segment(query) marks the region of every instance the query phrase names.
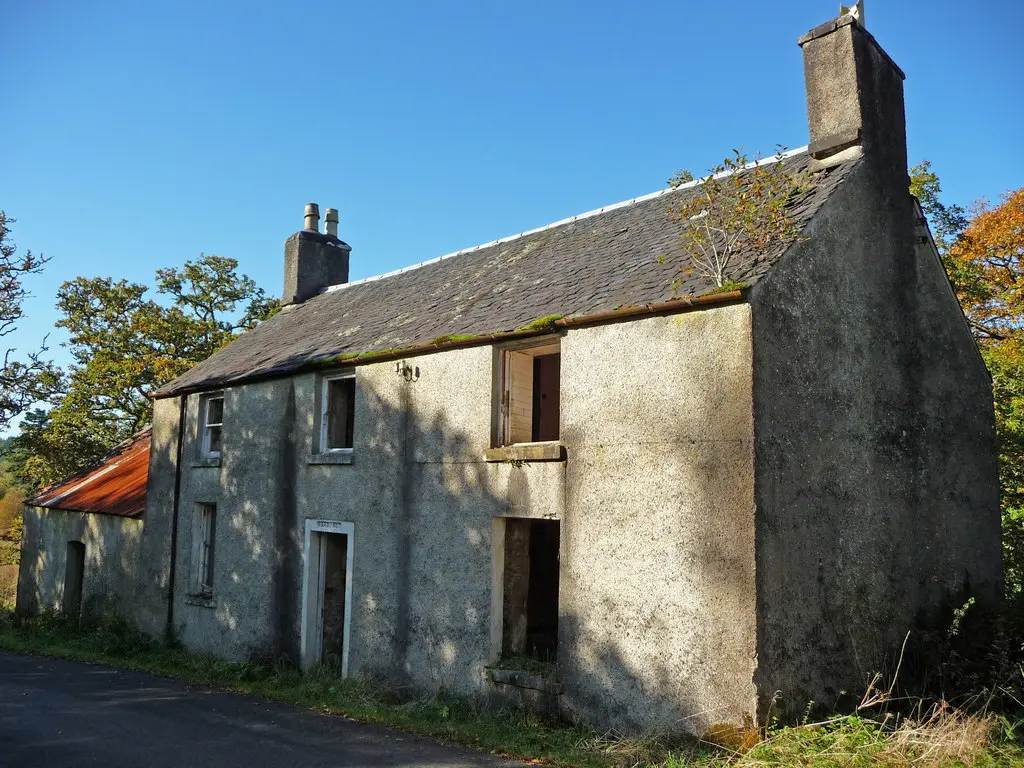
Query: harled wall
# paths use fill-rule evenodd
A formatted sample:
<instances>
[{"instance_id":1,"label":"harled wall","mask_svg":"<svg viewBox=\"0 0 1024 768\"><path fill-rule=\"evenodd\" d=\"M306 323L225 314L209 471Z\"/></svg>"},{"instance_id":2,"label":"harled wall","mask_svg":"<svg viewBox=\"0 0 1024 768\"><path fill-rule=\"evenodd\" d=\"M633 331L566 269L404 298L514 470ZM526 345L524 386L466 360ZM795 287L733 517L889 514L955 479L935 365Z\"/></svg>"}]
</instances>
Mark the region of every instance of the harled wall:
<instances>
[{"instance_id":1,"label":"harled wall","mask_svg":"<svg viewBox=\"0 0 1024 768\"><path fill-rule=\"evenodd\" d=\"M568 461L517 465L485 462L496 407L495 348L483 347L441 352L408 360L415 370L411 382L396 373L394 362L357 366L355 446L351 464L324 463L313 453L319 376L311 374L235 387L226 391L223 460L215 466L198 458L198 395L189 397L186 419L174 612L176 631L187 647L232 658L281 654L298 661L305 522L312 519L354 523L353 598L349 667L353 675L383 675L419 689L485 695L490 689L484 671L499 651L492 637L492 529L495 516L535 516L561 519L562 535L559 656L568 711L590 722L627 731L657 726L694 730L754 713L754 610L750 324L748 307L740 305L569 332L562 337L562 433ZM214 600L192 599L192 514L201 501L219 505ZM171 472L151 479L149 515L169 515ZM166 460L166 450L155 450L153 462Z\"/></svg>"}]
</instances>

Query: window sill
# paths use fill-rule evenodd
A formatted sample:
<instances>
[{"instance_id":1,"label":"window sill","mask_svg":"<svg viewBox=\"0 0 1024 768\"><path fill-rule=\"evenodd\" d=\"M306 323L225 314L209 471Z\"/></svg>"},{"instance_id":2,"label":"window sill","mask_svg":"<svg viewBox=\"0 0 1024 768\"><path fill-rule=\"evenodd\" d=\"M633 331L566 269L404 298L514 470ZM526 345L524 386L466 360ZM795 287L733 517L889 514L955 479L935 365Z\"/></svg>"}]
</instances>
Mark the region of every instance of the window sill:
<instances>
[{"instance_id":1,"label":"window sill","mask_svg":"<svg viewBox=\"0 0 1024 768\"><path fill-rule=\"evenodd\" d=\"M307 459L307 463L312 465L333 464L349 465L353 463L353 454L350 450L346 452L340 451L330 452L310 455Z\"/></svg>"},{"instance_id":2,"label":"window sill","mask_svg":"<svg viewBox=\"0 0 1024 768\"><path fill-rule=\"evenodd\" d=\"M213 596L193 594L185 596L185 601L186 605L208 608L216 608L216 600Z\"/></svg>"},{"instance_id":3,"label":"window sill","mask_svg":"<svg viewBox=\"0 0 1024 768\"><path fill-rule=\"evenodd\" d=\"M564 445L559 441L548 441L544 442L520 443L485 450L484 457L487 462L521 462L566 461L567 457Z\"/></svg>"},{"instance_id":4,"label":"window sill","mask_svg":"<svg viewBox=\"0 0 1024 768\"><path fill-rule=\"evenodd\" d=\"M190 463L192 467L221 467L221 457L217 456L215 457L202 457L195 459Z\"/></svg>"}]
</instances>

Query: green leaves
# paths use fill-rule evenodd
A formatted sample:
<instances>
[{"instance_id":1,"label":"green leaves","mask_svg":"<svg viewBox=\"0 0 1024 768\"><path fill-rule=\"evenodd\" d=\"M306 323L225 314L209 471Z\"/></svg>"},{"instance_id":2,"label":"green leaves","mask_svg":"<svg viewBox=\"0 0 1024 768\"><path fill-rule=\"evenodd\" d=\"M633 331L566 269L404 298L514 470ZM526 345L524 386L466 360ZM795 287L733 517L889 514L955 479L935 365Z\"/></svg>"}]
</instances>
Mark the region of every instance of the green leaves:
<instances>
[{"instance_id":1,"label":"green leaves","mask_svg":"<svg viewBox=\"0 0 1024 768\"><path fill-rule=\"evenodd\" d=\"M17 441L26 454L25 473L34 484L49 484L87 465L144 426L151 418L150 392L173 379L276 312L279 306L276 299L269 299L250 277L238 274L236 259L203 255L180 268L159 269L156 273L156 300L147 285L109 278L78 278L64 283L58 291L57 306L62 315L56 326L68 331L67 347L74 362L65 370L51 374L47 399L54 407L46 414L27 420Z\"/></svg>"},{"instance_id":2,"label":"green leaves","mask_svg":"<svg viewBox=\"0 0 1024 768\"><path fill-rule=\"evenodd\" d=\"M680 197L678 206L668 211L675 222L681 225L680 240L689 263L683 269L684 278L696 276L712 282L717 290L728 284L747 283L758 263L777 247L784 247L799 238L798 226L788 211L794 200L812 188L815 180L807 173L791 173L783 164L783 148L771 159L763 162L758 156L753 164L748 163L748 157L739 149L712 170L693 191ZM687 170L673 175L668 184L675 188L694 178ZM672 283L679 290L685 280L677 280Z\"/></svg>"},{"instance_id":3,"label":"green leaves","mask_svg":"<svg viewBox=\"0 0 1024 768\"><path fill-rule=\"evenodd\" d=\"M0 363L0 427L7 427L13 418L47 393L55 380L56 374L51 365L42 360L41 356L46 350L45 339L38 350L26 353L21 360L15 359L16 350L9 348L3 351ZM23 284L25 276L41 272L48 259L33 255L30 250L19 256L15 244L9 240L10 231L9 225L15 221L0 210L0 338L13 332L24 316L22 304L29 295Z\"/></svg>"}]
</instances>

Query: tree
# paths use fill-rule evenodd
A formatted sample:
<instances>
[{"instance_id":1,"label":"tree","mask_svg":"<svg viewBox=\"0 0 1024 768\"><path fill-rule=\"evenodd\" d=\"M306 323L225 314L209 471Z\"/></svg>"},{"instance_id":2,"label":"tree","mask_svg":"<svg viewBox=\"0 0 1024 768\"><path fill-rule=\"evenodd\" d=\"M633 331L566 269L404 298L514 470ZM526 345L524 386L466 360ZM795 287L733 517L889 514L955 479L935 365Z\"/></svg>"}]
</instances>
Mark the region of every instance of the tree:
<instances>
[{"instance_id":1,"label":"tree","mask_svg":"<svg viewBox=\"0 0 1024 768\"><path fill-rule=\"evenodd\" d=\"M25 474L36 484L52 483L94 461L149 422L151 414L150 392L181 374L275 312L279 306L246 275L237 275L237 260L203 255L179 269L159 269L156 274L156 295L170 298L169 305L150 298L147 285L108 278L78 278L61 285L56 302L62 316L55 325L66 330L73 363L60 376L49 412L28 417L16 442L26 457Z\"/></svg>"},{"instance_id":2,"label":"tree","mask_svg":"<svg viewBox=\"0 0 1024 768\"><path fill-rule=\"evenodd\" d=\"M932 235L940 254L944 257L948 254L950 248L970 222L964 209L958 205L946 205L940 200L941 184L937 175L932 171L930 161L925 160L910 169L911 184L910 192L917 197L931 225Z\"/></svg>"},{"instance_id":3,"label":"tree","mask_svg":"<svg viewBox=\"0 0 1024 768\"><path fill-rule=\"evenodd\" d=\"M43 398L53 385L54 372L51 366L39 358L46 348L44 343L40 350L28 354L25 360L12 360L15 350L9 347L5 349L0 367L0 428L6 428L12 420L34 402ZM33 255L30 250L18 256L16 245L9 240L10 232L9 225L15 222L0 209L0 338L15 332L24 315L22 304L29 295L23 284L24 276L41 272L48 259Z\"/></svg>"},{"instance_id":4,"label":"tree","mask_svg":"<svg viewBox=\"0 0 1024 768\"><path fill-rule=\"evenodd\" d=\"M747 156L737 150L697 185L693 193L680 197L677 207L668 211L675 222L682 224L680 237L690 265L683 270L686 276L696 275L712 282L718 290L740 287L748 280L757 264L775 248L795 241L799 235L798 225L789 213L790 206L796 196L810 189L813 182L809 174L791 172L784 166L781 148L778 154L749 168ZM686 170L675 173L668 181L674 189L694 179L693 174Z\"/></svg>"},{"instance_id":5,"label":"tree","mask_svg":"<svg viewBox=\"0 0 1024 768\"><path fill-rule=\"evenodd\" d=\"M911 191L917 195L928 218L944 264L992 378L999 455L1004 556L1008 592L1024 591L1024 188L1004 195L1001 204L994 206L984 201L976 203L968 214L960 206L947 206L939 200L941 189L938 178L926 161L911 169Z\"/></svg>"}]
</instances>

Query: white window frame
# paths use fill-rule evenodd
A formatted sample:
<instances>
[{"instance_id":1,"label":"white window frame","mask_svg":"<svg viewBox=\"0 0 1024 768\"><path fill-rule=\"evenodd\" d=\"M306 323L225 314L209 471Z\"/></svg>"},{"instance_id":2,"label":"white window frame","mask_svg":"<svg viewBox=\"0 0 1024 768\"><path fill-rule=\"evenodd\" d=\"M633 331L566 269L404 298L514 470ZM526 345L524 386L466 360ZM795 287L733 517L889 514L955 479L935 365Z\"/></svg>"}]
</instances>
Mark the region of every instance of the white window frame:
<instances>
[{"instance_id":1,"label":"white window frame","mask_svg":"<svg viewBox=\"0 0 1024 768\"><path fill-rule=\"evenodd\" d=\"M356 372L349 372L345 373L323 376L321 382L320 401L318 454L352 454L354 447L344 448L328 448L328 431L329 427L328 416L330 382L345 379L352 379L355 387ZM355 440L355 416L354 409L355 399L353 396L353 411L350 415L353 422L353 444Z\"/></svg>"},{"instance_id":2,"label":"white window frame","mask_svg":"<svg viewBox=\"0 0 1024 768\"><path fill-rule=\"evenodd\" d=\"M216 567L216 526L217 504L209 502L196 503L195 512L193 554L193 560L195 567L193 582L193 594L207 598L213 598L213 570L210 566L210 556L213 555L213 567Z\"/></svg>"},{"instance_id":3,"label":"white window frame","mask_svg":"<svg viewBox=\"0 0 1024 768\"><path fill-rule=\"evenodd\" d=\"M219 427L221 431L221 445L223 445L223 423L226 401L225 394L220 392L204 395L200 401L200 419L202 454L206 458L221 458L221 451L211 450L210 427ZM211 422L209 420L209 410L211 401L221 400L221 422Z\"/></svg>"}]
</instances>

